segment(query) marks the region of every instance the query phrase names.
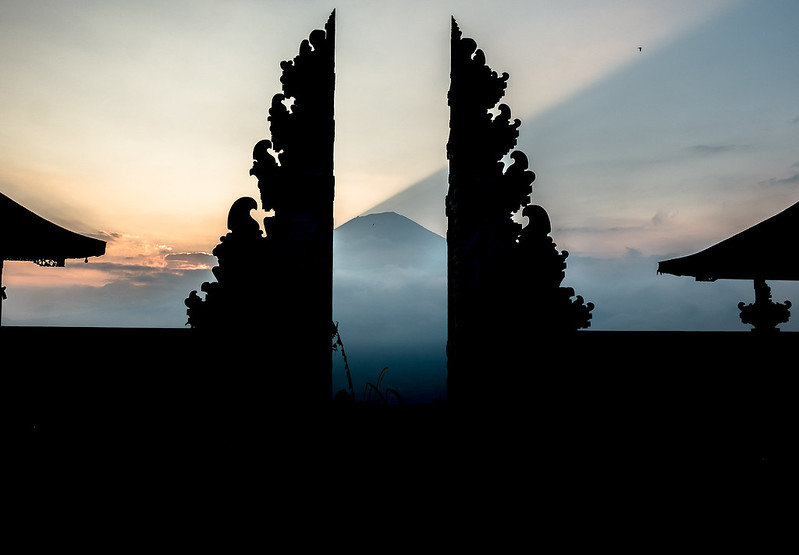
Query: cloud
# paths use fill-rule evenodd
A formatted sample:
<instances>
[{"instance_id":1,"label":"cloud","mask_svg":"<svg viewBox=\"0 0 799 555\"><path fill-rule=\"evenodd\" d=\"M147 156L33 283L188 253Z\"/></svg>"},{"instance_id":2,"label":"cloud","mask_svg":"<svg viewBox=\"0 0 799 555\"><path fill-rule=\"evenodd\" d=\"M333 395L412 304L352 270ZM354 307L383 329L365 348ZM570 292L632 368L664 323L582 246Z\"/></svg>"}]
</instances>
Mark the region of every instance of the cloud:
<instances>
[{"instance_id":1,"label":"cloud","mask_svg":"<svg viewBox=\"0 0 799 555\"><path fill-rule=\"evenodd\" d=\"M215 256L209 253L170 253L165 258L168 268L172 270L186 271L193 270L209 270L217 264L217 260Z\"/></svg>"},{"instance_id":2,"label":"cloud","mask_svg":"<svg viewBox=\"0 0 799 555\"><path fill-rule=\"evenodd\" d=\"M214 280L211 270L217 259L207 252L174 252L170 246L134 235L111 231L95 234L107 242L106 255L84 261L68 260L64 268L41 268L31 263L8 263L3 281L8 288L8 300L4 302L3 323L7 325L182 327L186 320L183 301L192 290L198 290L203 282Z\"/></svg>"},{"instance_id":3,"label":"cloud","mask_svg":"<svg viewBox=\"0 0 799 555\"><path fill-rule=\"evenodd\" d=\"M688 147L688 151L702 155L714 155L734 152L748 148L748 146L731 144L701 144Z\"/></svg>"},{"instance_id":4,"label":"cloud","mask_svg":"<svg viewBox=\"0 0 799 555\"><path fill-rule=\"evenodd\" d=\"M793 174L786 177L778 178L774 177L761 181L760 184L766 186L782 186L787 185L791 186L799 184L799 172ZM799 167L799 162L790 166L793 168Z\"/></svg>"},{"instance_id":5,"label":"cloud","mask_svg":"<svg viewBox=\"0 0 799 555\"><path fill-rule=\"evenodd\" d=\"M210 271L196 270L177 273L150 267L133 267L126 269L119 265L107 265L99 270L105 275L105 282L97 285L71 284L67 281L55 282L46 287L34 287L24 284L8 286L8 300L4 301L3 325L73 326L106 327L183 327L186 321L186 308L182 303L192 289L198 289L201 282L214 279Z\"/></svg>"},{"instance_id":6,"label":"cloud","mask_svg":"<svg viewBox=\"0 0 799 555\"><path fill-rule=\"evenodd\" d=\"M652 224L657 226L664 225L668 223L676 217L677 212L673 210L659 210L651 219Z\"/></svg>"}]
</instances>

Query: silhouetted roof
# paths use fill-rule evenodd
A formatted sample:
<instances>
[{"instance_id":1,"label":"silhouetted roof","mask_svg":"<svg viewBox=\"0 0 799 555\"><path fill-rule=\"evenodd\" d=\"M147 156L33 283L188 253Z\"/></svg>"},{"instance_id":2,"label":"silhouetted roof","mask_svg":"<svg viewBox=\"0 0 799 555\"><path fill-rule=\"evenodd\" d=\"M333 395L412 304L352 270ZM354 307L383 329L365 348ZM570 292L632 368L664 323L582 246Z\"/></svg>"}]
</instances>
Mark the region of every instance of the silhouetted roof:
<instances>
[{"instance_id":1,"label":"silhouetted roof","mask_svg":"<svg viewBox=\"0 0 799 555\"><path fill-rule=\"evenodd\" d=\"M783 211L698 253L683 257L659 262L658 273L666 273L681 276L692 276L701 281L713 281L717 279L742 279L799 280L799 258L797 254L796 234L799 229L799 202Z\"/></svg>"},{"instance_id":2,"label":"silhouetted roof","mask_svg":"<svg viewBox=\"0 0 799 555\"><path fill-rule=\"evenodd\" d=\"M106 242L76 233L59 226L39 216L0 193L0 260L33 261L52 261L59 265L63 265L65 259L84 258L105 255Z\"/></svg>"}]
</instances>

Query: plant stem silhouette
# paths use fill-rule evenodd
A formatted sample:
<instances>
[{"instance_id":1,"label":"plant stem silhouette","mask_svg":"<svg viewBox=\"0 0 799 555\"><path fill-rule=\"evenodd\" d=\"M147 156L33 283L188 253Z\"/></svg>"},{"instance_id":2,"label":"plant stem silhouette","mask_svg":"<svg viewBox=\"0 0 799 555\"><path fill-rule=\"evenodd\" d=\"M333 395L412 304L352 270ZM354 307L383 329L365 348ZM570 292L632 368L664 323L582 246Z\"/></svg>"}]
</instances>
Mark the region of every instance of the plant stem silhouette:
<instances>
[{"instance_id":1,"label":"plant stem silhouette","mask_svg":"<svg viewBox=\"0 0 799 555\"><path fill-rule=\"evenodd\" d=\"M383 404L388 404L389 398L389 394L393 394L399 403L403 404L402 398L398 391L392 388L386 388L384 392L380 391L381 383L389 367L384 367L381 371L375 383L367 382L364 389L363 402L368 405ZM352 402L356 402L352 378L347 357L341 337L338 322L331 322L332 340L332 350L341 352L343 359L349 389L349 393L345 393L342 389L339 395L343 394L347 396L347 401Z\"/></svg>"},{"instance_id":2,"label":"plant stem silhouette","mask_svg":"<svg viewBox=\"0 0 799 555\"><path fill-rule=\"evenodd\" d=\"M379 387L389 367L384 367L381 371L375 384L367 382L365 387L364 394L365 402L368 404L375 404L378 400L383 404L388 404L388 394L391 393L395 395L400 404L402 404L402 399L398 392L392 388L386 388L385 393L381 393Z\"/></svg>"},{"instance_id":3,"label":"plant stem silhouette","mask_svg":"<svg viewBox=\"0 0 799 555\"><path fill-rule=\"evenodd\" d=\"M354 400L355 398L354 390L352 382L351 374L346 354L343 343L341 339L338 322L332 322L333 342L332 349L337 352L339 348L342 355L351 398Z\"/></svg>"}]
</instances>

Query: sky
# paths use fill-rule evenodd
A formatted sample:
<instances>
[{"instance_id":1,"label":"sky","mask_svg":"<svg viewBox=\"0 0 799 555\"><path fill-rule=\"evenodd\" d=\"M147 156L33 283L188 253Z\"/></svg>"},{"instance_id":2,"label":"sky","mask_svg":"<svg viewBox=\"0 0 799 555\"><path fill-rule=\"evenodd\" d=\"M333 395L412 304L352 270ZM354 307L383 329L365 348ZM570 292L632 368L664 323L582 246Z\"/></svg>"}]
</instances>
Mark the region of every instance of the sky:
<instances>
[{"instance_id":1,"label":"sky","mask_svg":"<svg viewBox=\"0 0 799 555\"><path fill-rule=\"evenodd\" d=\"M697 0L359 1L77 1L0 0L0 191L40 215L70 229L109 241L105 257L72 262L62 269L39 268L29 263L6 263L3 279L10 295L3 308L3 323L21 325L184 326L186 294L210 278L211 251L224 233L228 208L239 196L257 196L256 179L248 175L253 144L269 135L266 117L272 95L280 91L280 62L295 57L300 42L336 9L336 226L365 213L395 210L443 236L448 110L450 16L483 49L491 69L511 74L504 100L522 122L518 149L525 151L537 176L532 199L550 212L556 246L569 252L566 282L595 305L593 329L742 329L735 304L753 299L751 284L735 282L698 283L689 278L656 275L657 260L694 253L799 201L799 66L798 3L792 0ZM775 301L799 297L795 283L772 283Z\"/></svg>"}]
</instances>

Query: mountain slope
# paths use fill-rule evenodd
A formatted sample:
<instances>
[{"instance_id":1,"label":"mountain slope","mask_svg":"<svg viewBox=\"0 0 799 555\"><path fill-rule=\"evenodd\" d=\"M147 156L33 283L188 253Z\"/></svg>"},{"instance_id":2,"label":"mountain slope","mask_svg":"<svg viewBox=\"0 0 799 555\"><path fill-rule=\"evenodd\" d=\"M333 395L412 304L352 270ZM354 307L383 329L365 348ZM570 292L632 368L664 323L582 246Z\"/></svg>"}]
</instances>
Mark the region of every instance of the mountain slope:
<instances>
[{"instance_id":1,"label":"mountain slope","mask_svg":"<svg viewBox=\"0 0 799 555\"><path fill-rule=\"evenodd\" d=\"M336 228L334 234L333 317L338 324L354 380L356 395L361 395L366 380L373 383L382 367L389 367L384 384L399 390L410 401L430 401L445 394L446 368L446 240L394 211L358 217ZM334 368L334 390L345 388L343 370Z\"/></svg>"}]
</instances>

